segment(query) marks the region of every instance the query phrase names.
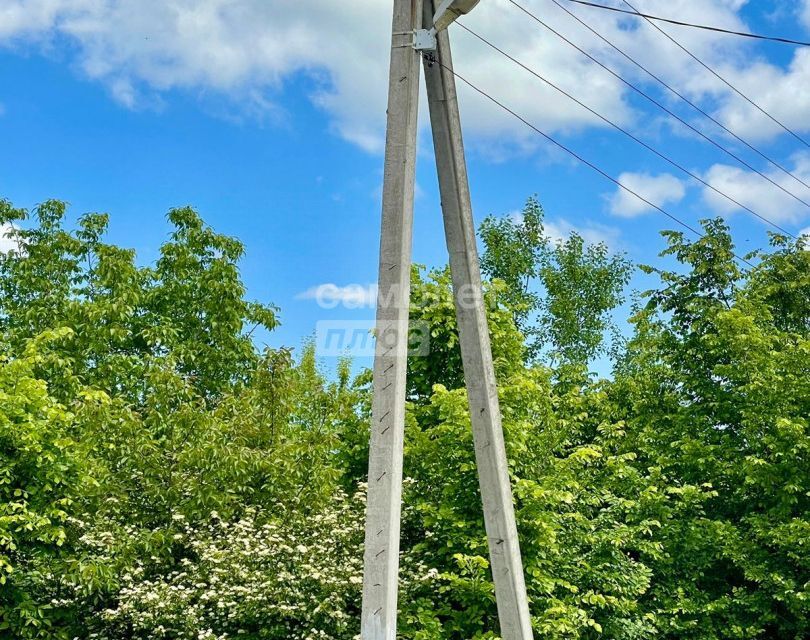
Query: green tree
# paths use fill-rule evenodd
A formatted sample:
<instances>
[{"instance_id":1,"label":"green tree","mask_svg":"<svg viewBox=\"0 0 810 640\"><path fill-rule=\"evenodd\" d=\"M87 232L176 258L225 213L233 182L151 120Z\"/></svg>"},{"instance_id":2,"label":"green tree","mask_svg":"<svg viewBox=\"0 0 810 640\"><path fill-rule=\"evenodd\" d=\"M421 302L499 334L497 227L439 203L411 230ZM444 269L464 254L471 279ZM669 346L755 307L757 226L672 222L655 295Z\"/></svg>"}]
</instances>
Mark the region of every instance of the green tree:
<instances>
[{"instance_id":1,"label":"green tree","mask_svg":"<svg viewBox=\"0 0 810 640\"><path fill-rule=\"evenodd\" d=\"M615 389L630 413L627 447L637 452L641 464L653 466L685 487L706 487L713 497L692 512L667 521L662 530L663 557L654 565L653 588L649 595L659 615L664 638L802 638L808 634L808 558L810 475L807 417L810 413L810 346L807 329L810 312L810 256L801 246L782 237L773 237L774 251L751 256L758 264L739 266L726 224L716 220L704 222L705 237L690 243L679 233L668 233L669 253L687 267L683 272L658 271L663 287L649 294L649 303L635 319L637 331Z\"/></svg>"},{"instance_id":2,"label":"green tree","mask_svg":"<svg viewBox=\"0 0 810 640\"><path fill-rule=\"evenodd\" d=\"M48 377L53 392L66 399L74 396L81 385L93 386L116 396L123 394L135 402L150 391L143 386L149 366L161 367L167 362L206 398L213 398L237 382L243 382L260 359L249 333L259 327L271 330L277 322L273 307L244 301L245 290L236 267L244 249L237 240L214 233L191 208L171 209L168 218L174 229L170 241L164 244L155 267L137 267L134 252L103 243L109 217L101 213L82 216L75 232L64 228L65 203L49 200L34 210L35 227L18 230L19 252L0 256L0 330L6 337L13 352L23 349L26 341L51 328L71 327L74 339L64 342L62 354L65 367L58 377ZM0 223L29 221L29 214L0 200Z\"/></svg>"},{"instance_id":3,"label":"green tree","mask_svg":"<svg viewBox=\"0 0 810 640\"><path fill-rule=\"evenodd\" d=\"M539 276L542 262L549 249L549 241L544 232L544 210L535 196L527 201L520 215L503 217L487 216L480 226L479 234L485 249L481 256L481 272L490 279L500 279L506 286L503 293L504 302L512 309L517 326L527 338L532 338L536 329L531 325L532 316L541 308L542 299L532 288L535 279Z\"/></svg>"},{"instance_id":4,"label":"green tree","mask_svg":"<svg viewBox=\"0 0 810 640\"><path fill-rule=\"evenodd\" d=\"M604 342L605 334L615 327L611 314L623 301L623 293L632 272L631 263L622 255L612 255L605 243L587 244L578 233L572 232L567 239L554 242L545 234L543 223L545 213L536 198L530 198L519 217L487 218L481 225L480 233L485 249L482 258L482 270L489 278L501 280L506 286L501 298L513 312L517 326L527 338L528 356L535 357L545 354L551 363L584 367L592 360L605 352Z\"/></svg>"},{"instance_id":5,"label":"green tree","mask_svg":"<svg viewBox=\"0 0 810 640\"><path fill-rule=\"evenodd\" d=\"M67 637L67 630L53 627L50 615L51 605L41 598L45 579L40 570L50 558L59 556L66 541L69 515L84 481L78 445L70 438L74 415L49 395L46 383L34 375L33 370L51 344L69 333L64 330L43 333L37 340L29 343L21 356L12 359L0 354L0 636L20 638L50 638Z\"/></svg>"},{"instance_id":6,"label":"green tree","mask_svg":"<svg viewBox=\"0 0 810 640\"><path fill-rule=\"evenodd\" d=\"M190 208L170 211L169 218L175 229L154 266L137 267L133 252L103 243L108 218L95 214L82 217L75 231L64 228L65 205L51 200L37 208L33 217L2 202L2 221L22 221L27 228L19 231L20 251L0 257L0 333L10 370L18 371L31 346L50 336L47 350L26 361L34 378L55 397L48 401L70 409L64 425L52 416L40 420L75 444L76 454L53 450L53 467L68 469L73 463L96 480L61 507L52 529L60 534L61 552L39 551L16 540L15 585L37 585L37 589L20 587L6 612L20 635L32 610L56 636L76 637L99 625L95 614L112 604L127 575L140 566L157 575L173 570L184 551L177 541L179 522L195 526L207 521L213 511L229 522L258 507L280 518L328 507L343 478L338 464L341 434L349 432L357 397L344 364L340 380L331 384L316 369L312 347L306 347L296 363L288 349L257 351L250 336L258 325L270 330L276 324L274 308L246 302L237 264L243 250L240 243L210 231ZM4 423L5 437L22 437L22 422ZM20 470L21 444L15 441L9 464ZM12 514L15 518L40 516L33 511ZM104 539L103 550L84 541ZM9 501L4 509L17 509L22 501ZM47 524L43 515L41 539Z\"/></svg>"},{"instance_id":7,"label":"green tree","mask_svg":"<svg viewBox=\"0 0 810 640\"><path fill-rule=\"evenodd\" d=\"M412 354L408 362L408 398L418 404L430 399L435 384L441 384L453 389L464 387L463 371L456 319L456 311L449 268L425 272L419 267L414 267L411 278L411 295L410 324L414 333ZM507 288L502 284L485 284L484 301L487 312L492 350L496 373L503 375L521 366L525 349L523 336L517 329L510 309L503 304L502 296L506 295Z\"/></svg>"}]
</instances>

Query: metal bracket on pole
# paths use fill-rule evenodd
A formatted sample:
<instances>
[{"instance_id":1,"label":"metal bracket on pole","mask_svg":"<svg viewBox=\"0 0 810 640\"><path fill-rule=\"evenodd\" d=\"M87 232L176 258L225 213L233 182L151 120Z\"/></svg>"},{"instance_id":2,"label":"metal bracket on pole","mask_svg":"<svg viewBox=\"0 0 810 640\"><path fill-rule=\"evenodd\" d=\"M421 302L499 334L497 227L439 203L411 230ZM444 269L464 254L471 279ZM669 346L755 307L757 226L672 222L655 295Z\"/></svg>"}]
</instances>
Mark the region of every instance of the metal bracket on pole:
<instances>
[{"instance_id":1,"label":"metal bracket on pole","mask_svg":"<svg viewBox=\"0 0 810 640\"><path fill-rule=\"evenodd\" d=\"M436 51L437 48L436 29L432 28L430 29L420 29L404 32L399 32L392 34L402 36L409 35L412 39L410 43L399 45L395 45L394 48L401 48L410 47L419 52L426 51Z\"/></svg>"}]
</instances>

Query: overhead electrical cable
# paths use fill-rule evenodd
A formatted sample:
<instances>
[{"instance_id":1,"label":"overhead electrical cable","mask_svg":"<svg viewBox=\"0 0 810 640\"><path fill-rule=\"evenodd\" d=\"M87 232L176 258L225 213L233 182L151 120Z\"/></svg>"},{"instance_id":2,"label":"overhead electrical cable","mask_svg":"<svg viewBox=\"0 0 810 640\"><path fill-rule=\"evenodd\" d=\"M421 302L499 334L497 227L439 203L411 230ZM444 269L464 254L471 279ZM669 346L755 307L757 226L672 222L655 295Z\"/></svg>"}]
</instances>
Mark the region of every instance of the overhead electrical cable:
<instances>
[{"instance_id":1,"label":"overhead electrical cable","mask_svg":"<svg viewBox=\"0 0 810 640\"><path fill-rule=\"evenodd\" d=\"M669 84L659 76L650 70L593 28L574 13L569 10L557 0L551 0L554 4L573 18L583 26L634 65L656 81L674 95L690 106L736 140L792 178L806 188L810 189L810 184L789 170L783 165L741 137L709 113Z\"/></svg>"},{"instance_id":2,"label":"overhead electrical cable","mask_svg":"<svg viewBox=\"0 0 810 640\"><path fill-rule=\"evenodd\" d=\"M768 36L760 34L732 30L719 27L687 22L633 11L611 6L583 0L568 0L574 3L591 7L630 15L641 18L682 26L749 38L801 46L810 46L810 42L797 40L778 36Z\"/></svg>"},{"instance_id":3,"label":"overhead electrical cable","mask_svg":"<svg viewBox=\"0 0 810 640\"><path fill-rule=\"evenodd\" d=\"M793 193L733 152L678 115L659 101L606 65L514 0L509 0L513 5L551 32L634 91L646 99L694 133L714 146L724 153L792 198L805 206L810 207L810 203ZM595 34L600 35L578 18L575 14L570 14ZM555 0L550 0L565 11L571 13Z\"/></svg>"},{"instance_id":4,"label":"overhead electrical cable","mask_svg":"<svg viewBox=\"0 0 810 640\"><path fill-rule=\"evenodd\" d=\"M654 22L648 18L644 18L648 23L672 42L693 59L741 97L747 102L796 139L809 148L810 148L810 143L793 130L776 118L720 74L713 68L699 58L683 45ZM634 11L638 12L636 8L627 0L621 0Z\"/></svg>"},{"instance_id":5,"label":"overhead electrical cable","mask_svg":"<svg viewBox=\"0 0 810 640\"><path fill-rule=\"evenodd\" d=\"M559 86L474 31L457 20L457 25L506 58L577 104L607 124L631 139L665 161L738 207L750 213L759 219L791 237L796 238L796 236L776 223L752 209L716 187L665 154L644 141L629 131L598 112Z\"/></svg>"},{"instance_id":6,"label":"overhead electrical cable","mask_svg":"<svg viewBox=\"0 0 810 640\"><path fill-rule=\"evenodd\" d=\"M557 140L534 125L522 116L491 95L468 80L453 69L439 62L434 61L463 83L520 121L525 125L554 145L620 188L638 199L697 236L702 240L706 235L694 227L643 196L606 172L598 166ZM735 259L751 268L755 266L750 261L736 253L732 253Z\"/></svg>"}]
</instances>

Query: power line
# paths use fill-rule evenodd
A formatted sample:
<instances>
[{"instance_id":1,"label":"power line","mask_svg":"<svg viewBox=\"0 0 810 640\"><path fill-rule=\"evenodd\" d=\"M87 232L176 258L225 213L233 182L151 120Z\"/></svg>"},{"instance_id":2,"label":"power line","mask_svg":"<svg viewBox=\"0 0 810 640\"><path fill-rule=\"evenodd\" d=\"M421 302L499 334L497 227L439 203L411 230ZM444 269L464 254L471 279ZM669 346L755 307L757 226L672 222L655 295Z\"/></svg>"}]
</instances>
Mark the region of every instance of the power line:
<instances>
[{"instance_id":1,"label":"power line","mask_svg":"<svg viewBox=\"0 0 810 640\"><path fill-rule=\"evenodd\" d=\"M783 43L802 46L810 46L810 42L797 40L775 36L767 36L748 32L744 32L726 29L718 27L686 22L638 12L582 0L569 0L578 4L625 14L671 24L716 32L749 38Z\"/></svg>"},{"instance_id":2,"label":"power line","mask_svg":"<svg viewBox=\"0 0 810 640\"><path fill-rule=\"evenodd\" d=\"M698 112L739 142L795 180L806 188L810 189L810 185L778 162L738 135L705 110L678 91L661 78L594 29L556 0L550 0L557 6L630 62Z\"/></svg>"},{"instance_id":3,"label":"power line","mask_svg":"<svg viewBox=\"0 0 810 640\"><path fill-rule=\"evenodd\" d=\"M460 22L456 22L457 25L506 58L579 105L604 122L619 131L679 170L694 179L740 208L750 213L764 222L795 239L796 236L779 225L745 205L680 164L644 141L629 131L598 112L571 94L543 76L488 40Z\"/></svg>"},{"instance_id":4,"label":"power line","mask_svg":"<svg viewBox=\"0 0 810 640\"><path fill-rule=\"evenodd\" d=\"M771 114L722 76L714 69L694 54L677 40L648 18L644 18L647 22L708 71L750 104L789 134L806 146L810 148L810 143ZM637 9L627 0L621 0L634 11L638 13Z\"/></svg>"},{"instance_id":5,"label":"power line","mask_svg":"<svg viewBox=\"0 0 810 640\"><path fill-rule=\"evenodd\" d=\"M679 116L659 101L613 70L559 32L514 0L508 0L525 14L577 50L583 55L612 75L631 89L646 99L690 130L757 175L805 206L810 207L810 203L793 193L753 166L745 160L716 141ZM587 28L627 58L632 61L630 57L573 14L556 0L550 0L556 5L568 13ZM794 176L798 181L803 182Z\"/></svg>"},{"instance_id":6,"label":"power line","mask_svg":"<svg viewBox=\"0 0 810 640\"><path fill-rule=\"evenodd\" d=\"M679 225L702 239L706 237L701 231L642 196L634 190L615 178L593 163L540 129L497 99L462 76L453 69L443 64L437 60L433 60L469 87L517 119L547 140L596 172L606 179L637 198L646 204L664 215ZM745 258L733 253L732 254L737 260L754 269L753 264Z\"/></svg>"}]
</instances>

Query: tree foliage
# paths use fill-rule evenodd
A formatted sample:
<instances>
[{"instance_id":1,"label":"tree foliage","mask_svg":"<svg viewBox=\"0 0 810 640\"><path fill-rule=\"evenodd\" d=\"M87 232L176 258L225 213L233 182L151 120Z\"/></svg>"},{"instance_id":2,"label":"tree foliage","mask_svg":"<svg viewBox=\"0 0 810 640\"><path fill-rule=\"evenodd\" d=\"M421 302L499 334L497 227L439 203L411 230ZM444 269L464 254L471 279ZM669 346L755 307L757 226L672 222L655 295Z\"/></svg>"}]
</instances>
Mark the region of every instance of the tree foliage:
<instances>
[{"instance_id":1,"label":"tree foliage","mask_svg":"<svg viewBox=\"0 0 810 640\"><path fill-rule=\"evenodd\" d=\"M3 202L0 223L18 222L19 250L0 256L0 637L35 639L166 640L321 638L350 640L358 631L371 375L343 360L330 377L320 371L315 347L258 350L251 339L254 328L272 329L278 321L274 307L247 301L238 268L242 245L209 229L191 208L168 213L173 230L154 264L139 266L132 251L104 243L107 216L90 214L68 228L63 203L49 201L29 215ZM631 270L626 260L575 235L553 244L544 235L542 208L531 199L521 218L488 219L482 227L487 306L519 530L536 637L559 639L804 639L810 632L810 516L810 438L810 252L786 237L773 236L770 249L736 261L728 228L719 220L704 222L704 237L692 242L677 232L664 234L676 269L643 268L660 282L634 310L631 333L608 380L588 373L588 362L601 355ZM401 564L400 637L416 640L497 638L497 623L449 272L414 270L411 321L429 336L429 351L409 358Z\"/></svg>"},{"instance_id":2,"label":"tree foliage","mask_svg":"<svg viewBox=\"0 0 810 640\"><path fill-rule=\"evenodd\" d=\"M615 328L611 314L623 301L623 291L629 281L633 268L623 255L612 255L605 243L589 244L575 230L564 240L553 240L544 230L544 210L536 198L530 198L520 215L501 218L489 217L482 222L480 233L485 249L481 261L482 271L491 278L502 281L506 285L502 300L512 312L517 326L527 339L527 353L532 359L544 355L552 365L584 366L605 352L604 339L606 333Z\"/></svg>"},{"instance_id":3,"label":"tree foliage","mask_svg":"<svg viewBox=\"0 0 810 640\"><path fill-rule=\"evenodd\" d=\"M69 515L80 492L83 482L78 446L69 436L75 417L69 410L50 396L45 382L35 377L32 371L51 343L69 332L64 330L43 333L27 345L25 351L17 357L0 356L0 616L0 629L15 630L23 638L31 638L59 632L50 629L49 604L39 599L35 584L40 563L60 554L67 537L66 531Z\"/></svg>"}]
</instances>

